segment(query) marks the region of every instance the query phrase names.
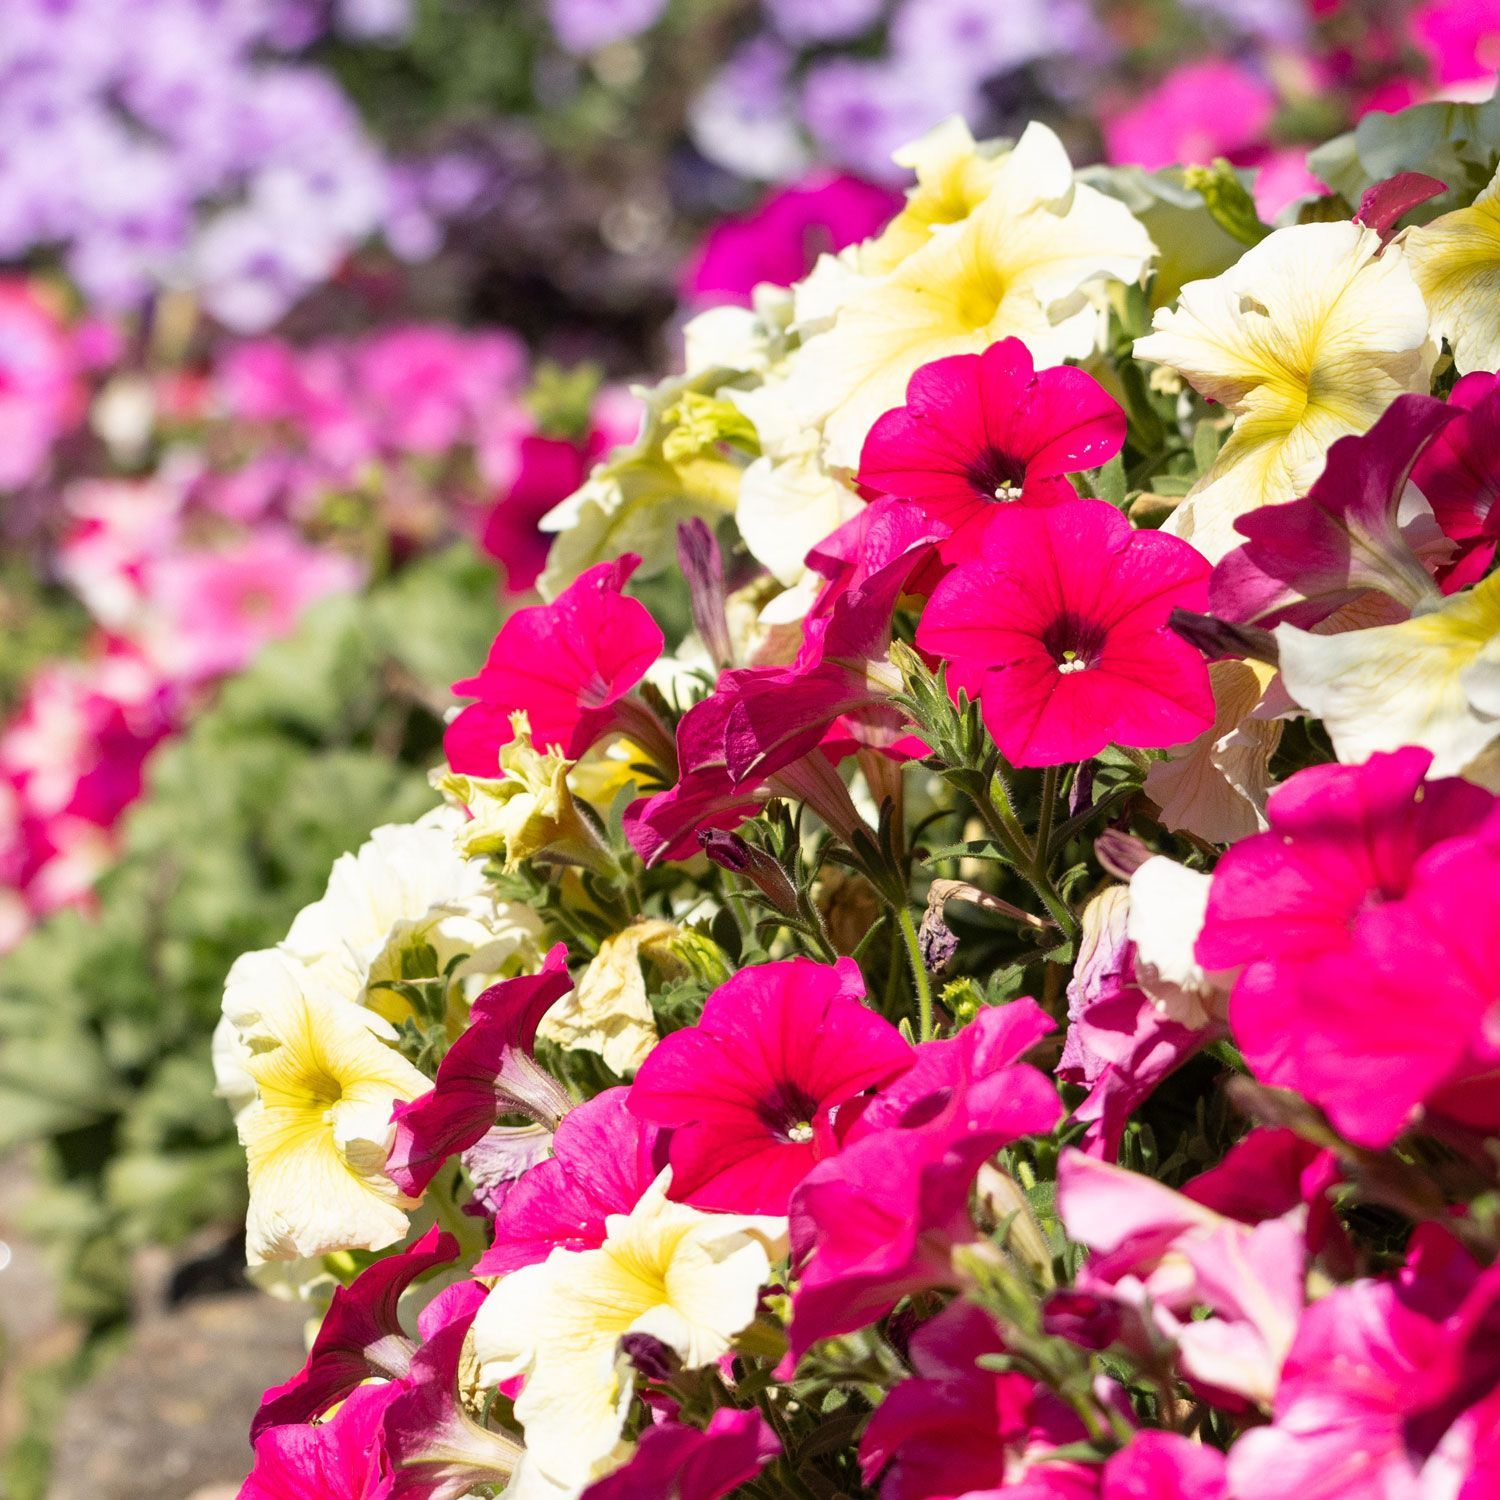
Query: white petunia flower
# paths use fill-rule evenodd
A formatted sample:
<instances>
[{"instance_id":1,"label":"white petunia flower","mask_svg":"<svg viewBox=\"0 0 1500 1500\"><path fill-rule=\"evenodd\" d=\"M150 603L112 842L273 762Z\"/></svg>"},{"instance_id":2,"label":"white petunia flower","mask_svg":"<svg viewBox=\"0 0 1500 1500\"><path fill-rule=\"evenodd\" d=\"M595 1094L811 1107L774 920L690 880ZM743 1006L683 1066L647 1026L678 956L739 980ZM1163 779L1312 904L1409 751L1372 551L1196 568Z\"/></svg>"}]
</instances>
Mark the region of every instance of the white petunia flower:
<instances>
[{"instance_id":1,"label":"white petunia flower","mask_svg":"<svg viewBox=\"0 0 1500 1500\"><path fill-rule=\"evenodd\" d=\"M1469 207L1444 214L1427 225L1411 228L1403 238L1412 273L1428 305L1434 333L1448 339L1459 372L1494 371L1500 364L1500 175L1500 171Z\"/></svg>"}]
</instances>

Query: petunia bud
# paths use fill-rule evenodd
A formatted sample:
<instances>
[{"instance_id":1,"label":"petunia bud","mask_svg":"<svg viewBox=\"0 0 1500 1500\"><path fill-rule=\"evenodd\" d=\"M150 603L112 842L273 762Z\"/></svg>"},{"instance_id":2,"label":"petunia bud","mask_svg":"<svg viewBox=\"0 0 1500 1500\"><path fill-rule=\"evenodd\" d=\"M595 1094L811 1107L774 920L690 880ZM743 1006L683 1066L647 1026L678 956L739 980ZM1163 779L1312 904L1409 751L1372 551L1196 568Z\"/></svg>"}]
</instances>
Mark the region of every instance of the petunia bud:
<instances>
[{"instance_id":1,"label":"petunia bud","mask_svg":"<svg viewBox=\"0 0 1500 1500\"><path fill-rule=\"evenodd\" d=\"M799 910L796 890L783 868L770 854L731 832L715 829L701 829L698 834L699 844L709 859L723 868L746 878L784 915L795 916Z\"/></svg>"}]
</instances>

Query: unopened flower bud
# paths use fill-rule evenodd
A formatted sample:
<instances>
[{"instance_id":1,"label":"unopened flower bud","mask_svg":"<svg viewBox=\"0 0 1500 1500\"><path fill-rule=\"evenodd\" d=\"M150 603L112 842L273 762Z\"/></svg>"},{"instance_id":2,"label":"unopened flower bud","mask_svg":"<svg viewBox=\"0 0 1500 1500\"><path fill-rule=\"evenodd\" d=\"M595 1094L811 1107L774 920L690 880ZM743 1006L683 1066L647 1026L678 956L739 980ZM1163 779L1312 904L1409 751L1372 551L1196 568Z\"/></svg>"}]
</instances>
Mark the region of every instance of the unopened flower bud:
<instances>
[{"instance_id":1,"label":"unopened flower bud","mask_svg":"<svg viewBox=\"0 0 1500 1500\"><path fill-rule=\"evenodd\" d=\"M731 832L714 829L703 829L698 832L698 842L709 859L723 868L743 877L754 885L784 915L792 916L798 913L797 893L785 870L770 854Z\"/></svg>"}]
</instances>

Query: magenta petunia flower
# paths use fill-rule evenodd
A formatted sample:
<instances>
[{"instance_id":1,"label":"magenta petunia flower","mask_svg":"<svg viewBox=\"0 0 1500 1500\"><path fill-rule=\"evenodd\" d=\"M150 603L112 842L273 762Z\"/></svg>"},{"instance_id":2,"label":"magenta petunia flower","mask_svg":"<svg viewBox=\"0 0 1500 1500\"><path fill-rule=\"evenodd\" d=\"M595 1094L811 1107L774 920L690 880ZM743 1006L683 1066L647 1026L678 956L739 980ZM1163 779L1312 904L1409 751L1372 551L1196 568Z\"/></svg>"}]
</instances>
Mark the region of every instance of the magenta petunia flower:
<instances>
[{"instance_id":1,"label":"magenta petunia flower","mask_svg":"<svg viewBox=\"0 0 1500 1500\"><path fill-rule=\"evenodd\" d=\"M519 610L504 623L479 674L454 684L454 692L477 698L447 728L445 748L451 769L462 774L496 776L499 749L513 738L510 716L519 710L528 714L534 743L541 747L559 746L570 759L579 756L610 727L615 707L661 654L665 639L645 606L623 594L624 585L639 564L639 556L629 554L586 570L551 603Z\"/></svg>"},{"instance_id":2,"label":"magenta petunia flower","mask_svg":"<svg viewBox=\"0 0 1500 1500\"><path fill-rule=\"evenodd\" d=\"M336 1287L304 1367L286 1383L267 1389L249 1432L253 1444L266 1429L312 1421L371 1378L400 1379L407 1375L416 1344L401 1326L398 1311L399 1300L417 1279L458 1256L458 1241L433 1225L415 1244L366 1268L346 1287Z\"/></svg>"},{"instance_id":3,"label":"magenta petunia flower","mask_svg":"<svg viewBox=\"0 0 1500 1500\"><path fill-rule=\"evenodd\" d=\"M1246 1432L1230 1450L1229 1469L1231 1495L1333 1500L1360 1495L1392 1500L1442 1495L1477 1500L1496 1492L1497 1349L1500 1345L1500 1270L1480 1268L1445 1232L1430 1223L1416 1230L1406 1266L1394 1279L1364 1279L1336 1288L1307 1308L1283 1369L1271 1425Z\"/></svg>"},{"instance_id":4,"label":"magenta petunia flower","mask_svg":"<svg viewBox=\"0 0 1500 1500\"><path fill-rule=\"evenodd\" d=\"M985 722L1004 756L1016 766L1044 766L1086 760L1111 743L1155 749L1185 742L1211 726L1215 709L1206 663L1166 626L1173 609L1203 610L1210 565L1190 544L1157 532L1134 530L1122 514L1101 500L1074 500L1043 508L1016 505L996 511L971 561L959 565L935 590L917 632L917 646L951 662L950 685L979 698Z\"/></svg>"},{"instance_id":5,"label":"magenta petunia flower","mask_svg":"<svg viewBox=\"0 0 1500 1500\"><path fill-rule=\"evenodd\" d=\"M581 1500L634 1500L643 1496L670 1496L674 1500L716 1500L750 1480L781 1451L780 1441L759 1411L722 1408L715 1412L703 1430L675 1421L663 1421L647 1427L632 1458L613 1473L587 1487Z\"/></svg>"},{"instance_id":6,"label":"magenta petunia flower","mask_svg":"<svg viewBox=\"0 0 1500 1500\"><path fill-rule=\"evenodd\" d=\"M1458 416L1419 457L1411 476L1430 505L1444 534L1455 543L1456 550L1442 581L1446 593L1479 581L1493 561L1500 534L1500 375L1476 371L1461 378L1449 393L1448 406Z\"/></svg>"},{"instance_id":7,"label":"magenta petunia flower","mask_svg":"<svg viewBox=\"0 0 1500 1500\"><path fill-rule=\"evenodd\" d=\"M1117 454L1125 442L1126 418L1120 407L1094 379L1079 368L1061 367L1035 372L1030 352L1019 339L1007 338L979 355L959 355L934 361L919 369L908 384L906 404L878 418L865 440L858 477L868 488L913 502L952 531L943 554L956 562L971 554L996 507L1007 500L1045 506L1077 497L1065 475L1099 466Z\"/></svg>"},{"instance_id":8,"label":"magenta petunia flower","mask_svg":"<svg viewBox=\"0 0 1500 1500\"><path fill-rule=\"evenodd\" d=\"M1500 1055L1485 1057L1484 1025L1494 1003L1492 926L1471 921L1464 904L1500 877L1500 832L1493 795L1459 778L1425 781L1431 753L1411 748L1373 756L1363 766L1312 766L1289 779L1268 801L1269 832L1233 844L1214 872L1205 922L1195 949L1200 964L1221 969L1245 965L1230 996L1231 1029L1259 1080L1299 1091L1326 1110L1338 1129L1363 1144L1385 1145L1403 1128L1413 1109L1442 1087L1494 1071ZM1483 1106L1481 1097L1455 1106L1461 1116Z\"/></svg>"},{"instance_id":9,"label":"magenta petunia flower","mask_svg":"<svg viewBox=\"0 0 1500 1500\"><path fill-rule=\"evenodd\" d=\"M1013 1492L1026 1500L1097 1500L1098 1471L1078 1461L1054 1457L1051 1450L1086 1441L1087 1432L1079 1416L1059 1398L1025 1374L979 1364L1007 1352L999 1331L985 1310L961 1298L917 1331L909 1346L913 1376L895 1386L874 1414L859 1445L859 1463L867 1486L880 1477L880 1500L951 1500Z\"/></svg>"},{"instance_id":10,"label":"magenta petunia flower","mask_svg":"<svg viewBox=\"0 0 1500 1500\"><path fill-rule=\"evenodd\" d=\"M371 1500L389 1500L392 1482L390 1462L380 1437L389 1405L404 1389L399 1383L354 1389L333 1417L317 1426L298 1424L269 1428L255 1441L253 1467L239 1492L239 1500Z\"/></svg>"},{"instance_id":11,"label":"magenta petunia flower","mask_svg":"<svg viewBox=\"0 0 1500 1500\"><path fill-rule=\"evenodd\" d=\"M396 1132L386 1165L387 1175L408 1195L420 1195L451 1156L478 1145L505 1114L522 1114L547 1130L555 1127L571 1105L566 1092L533 1058L536 1030L546 1012L572 988L566 967L566 948L559 943L548 953L540 973L501 981L485 990L472 1004L469 1027L457 1038L439 1064L432 1090L409 1101L398 1101L391 1112Z\"/></svg>"},{"instance_id":12,"label":"magenta petunia flower","mask_svg":"<svg viewBox=\"0 0 1500 1500\"><path fill-rule=\"evenodd\" d=\"M956 1286L952 1250L978 1237L969 1209L970 1188L982 1163L1003 1146L1024 1135L1052 1130L1063 1110L1052 1082L1036 1069L1017 1060L1054 1026L1032 999L1024 998L985 1010L954 1039L919 1046L915 1065L874 1097L848 1127L845 1149L817 1164L793 1194L789 1211L792 1260L798 1271L785 1375L815 1341L862 1328L890 1311L902 1297L927 1288Z\"/></svg>"},{"instance_id":13,"label":"magenta petunia flower","mask_svg":"<svg viewBox=\"0 0 1500 1500\"><path fill-rule=\"evenodd\" d=\"M628 1089L617 1086L571 1109L557 1126L551 1158L532 1167L507 1191L495 1214L493 1243L474 1267L476 1276L500 1275L546 1259L553 1249L584 1250L604 1243L608 1215L630 1213L666 1163L661 1131L638 1118L627 1106Z\"/></svg>"},{"instance_id":14,"label":"magenta petunia flower","mask_svg":"<svg viewBox=\"0 0 1500 1500\"><path fill-rule=\"evenodd\" d=\"M697 1207L743 1213L785 1213L790 1193L817 1162L837 1149L833 1113L868 1089L890 1081L912 1064L915 1052L894 1027L863 1005L864 985L858 967L848 958L830 966L799 958L745 969L711 994L698 1025L665 1037L640 1068L630 1094L630 1107L639 1117L675 1129L669 1146L674 1196Z\"/></svg>"}]
</instances>

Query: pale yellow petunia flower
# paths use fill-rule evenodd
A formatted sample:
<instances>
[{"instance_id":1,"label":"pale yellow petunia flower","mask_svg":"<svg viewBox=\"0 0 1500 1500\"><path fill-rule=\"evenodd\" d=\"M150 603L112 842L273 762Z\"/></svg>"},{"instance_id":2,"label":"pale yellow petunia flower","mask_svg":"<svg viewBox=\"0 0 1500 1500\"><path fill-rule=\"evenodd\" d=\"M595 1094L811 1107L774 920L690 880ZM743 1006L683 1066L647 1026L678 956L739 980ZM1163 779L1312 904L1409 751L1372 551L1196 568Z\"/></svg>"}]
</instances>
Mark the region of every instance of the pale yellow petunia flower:
<instances>
[{"instance_id":1,"label":"pale yellow petunia flower","mask_svg":"<svg viewBox=\"0 0 1500 1500\"><path fill-rule=\"evenodd\" d=\"M1023 338L1040 368L1086 357L1095 350L1103 316L1088 294L1103 280L1136 281L1155 252L1148 235L1123 204L1075 180L1062 142L1047 127L1032 123L1011 153L998 161L986 196L962 222L934 227L926 244L901 260L888 275L854 279L829 328L810 338L790 359L780 398L804 425L822 427L827 464L855 469L865 436L878 416L903 403L908 379L922 365L949 355L978 353L1008 335Z\"/></svg>"},{"instance_id":2,"label":"pale yellow petunia flower","mask_svg":"<svg viewBox=\"0 0 1500 1500\"><path fill-rule=\"evenodd\" d=\"M473 1332L482 1385L525 1376L514 1412L524 1427L528 1459L554 1483L582 1486L619 1466L631 1449L622 1435L633 1392L632 1368L618 1356L621 1336L633 1332L647 1333L668 1346L689 1370L713 1363L730 1349L733 1338L752 1322L773 1261L785 1253L785 1219L707 1213L667 1200L668 1168L629 1214L608 1216L603 1246L585 1251L554 1250L546 1261L508 1274L496 1285L476 1317Z\"/></svg>"},{"instance_id":3,"label":"pale yellow petunia flower","mask_svg":"<svg viewBox=\"0 0 1500 1500\"><path fill-rule=\"evenodd\" d=\"M287 986L269 1001L242 1034L245 1047L244 1068L255 1085L256 1097L237 1117L238 1130L248 1158L250 1199L247 1221L247 1254L251 1263L317 1256L344 1249L378 1250L400 1240L408 1228L407 1210L416 1205L385 1176L393 1104L428 1091L431 1082L381 1036L391 1030L377 1015L326 991L289 963Z\"/></svg>"},{"instance_id":4,"label":"pale yellow petunia flower","mask_svg":"<svg viewBox=\"0 0 1500 1500\"><path fill-rule=\"evenodd\" d=\"M1403 240L1413 275L1427 303L1434 333L1448 339L1459 372L1494 371L1500 364L1500 176L1500 171L1469 208L1456 210L1408 231Z\"/></svg>"},{"instance_id":5,"label":"pale yellow petunia flower","mask_svg":"<svg viewBox=\"0 0 1500 1500\"><path fill-rule=\"evenodd\" d=\"M1415 744L1433 751L1432 776L1457 775L1500 736L1500 575L1444 601L1439 608L1397 624L1321 636L1285 624L1276 628L1283 678L1293 700L1323 721L1341 762L1360 762L1373 753Z\"/></svg>"},{"instance_id":6,"label":"pale yellow petunia flower","mask_svg":"<svg viewBox=\"0 0 1500 1500\"><path fill-rule=\"evenodd\" d=\"M1237 421L1215 462L1163 528L1191 542L1213 562L1243 542L1232 522L1257 507L1303 496L1321 471L1327 449L1338 437L1366 431L1397 395L1428 389L1433 357L1426 307L1398 246L1381 249L1378 235L1352 223L1316 223L1279 229L1249 251L1223 275L1185 285L1176 306L1156 313L1153 333L1136 341L1135 354L1180 372L1202 395L1230 409Z\"/></svg>"}]
</instances>

